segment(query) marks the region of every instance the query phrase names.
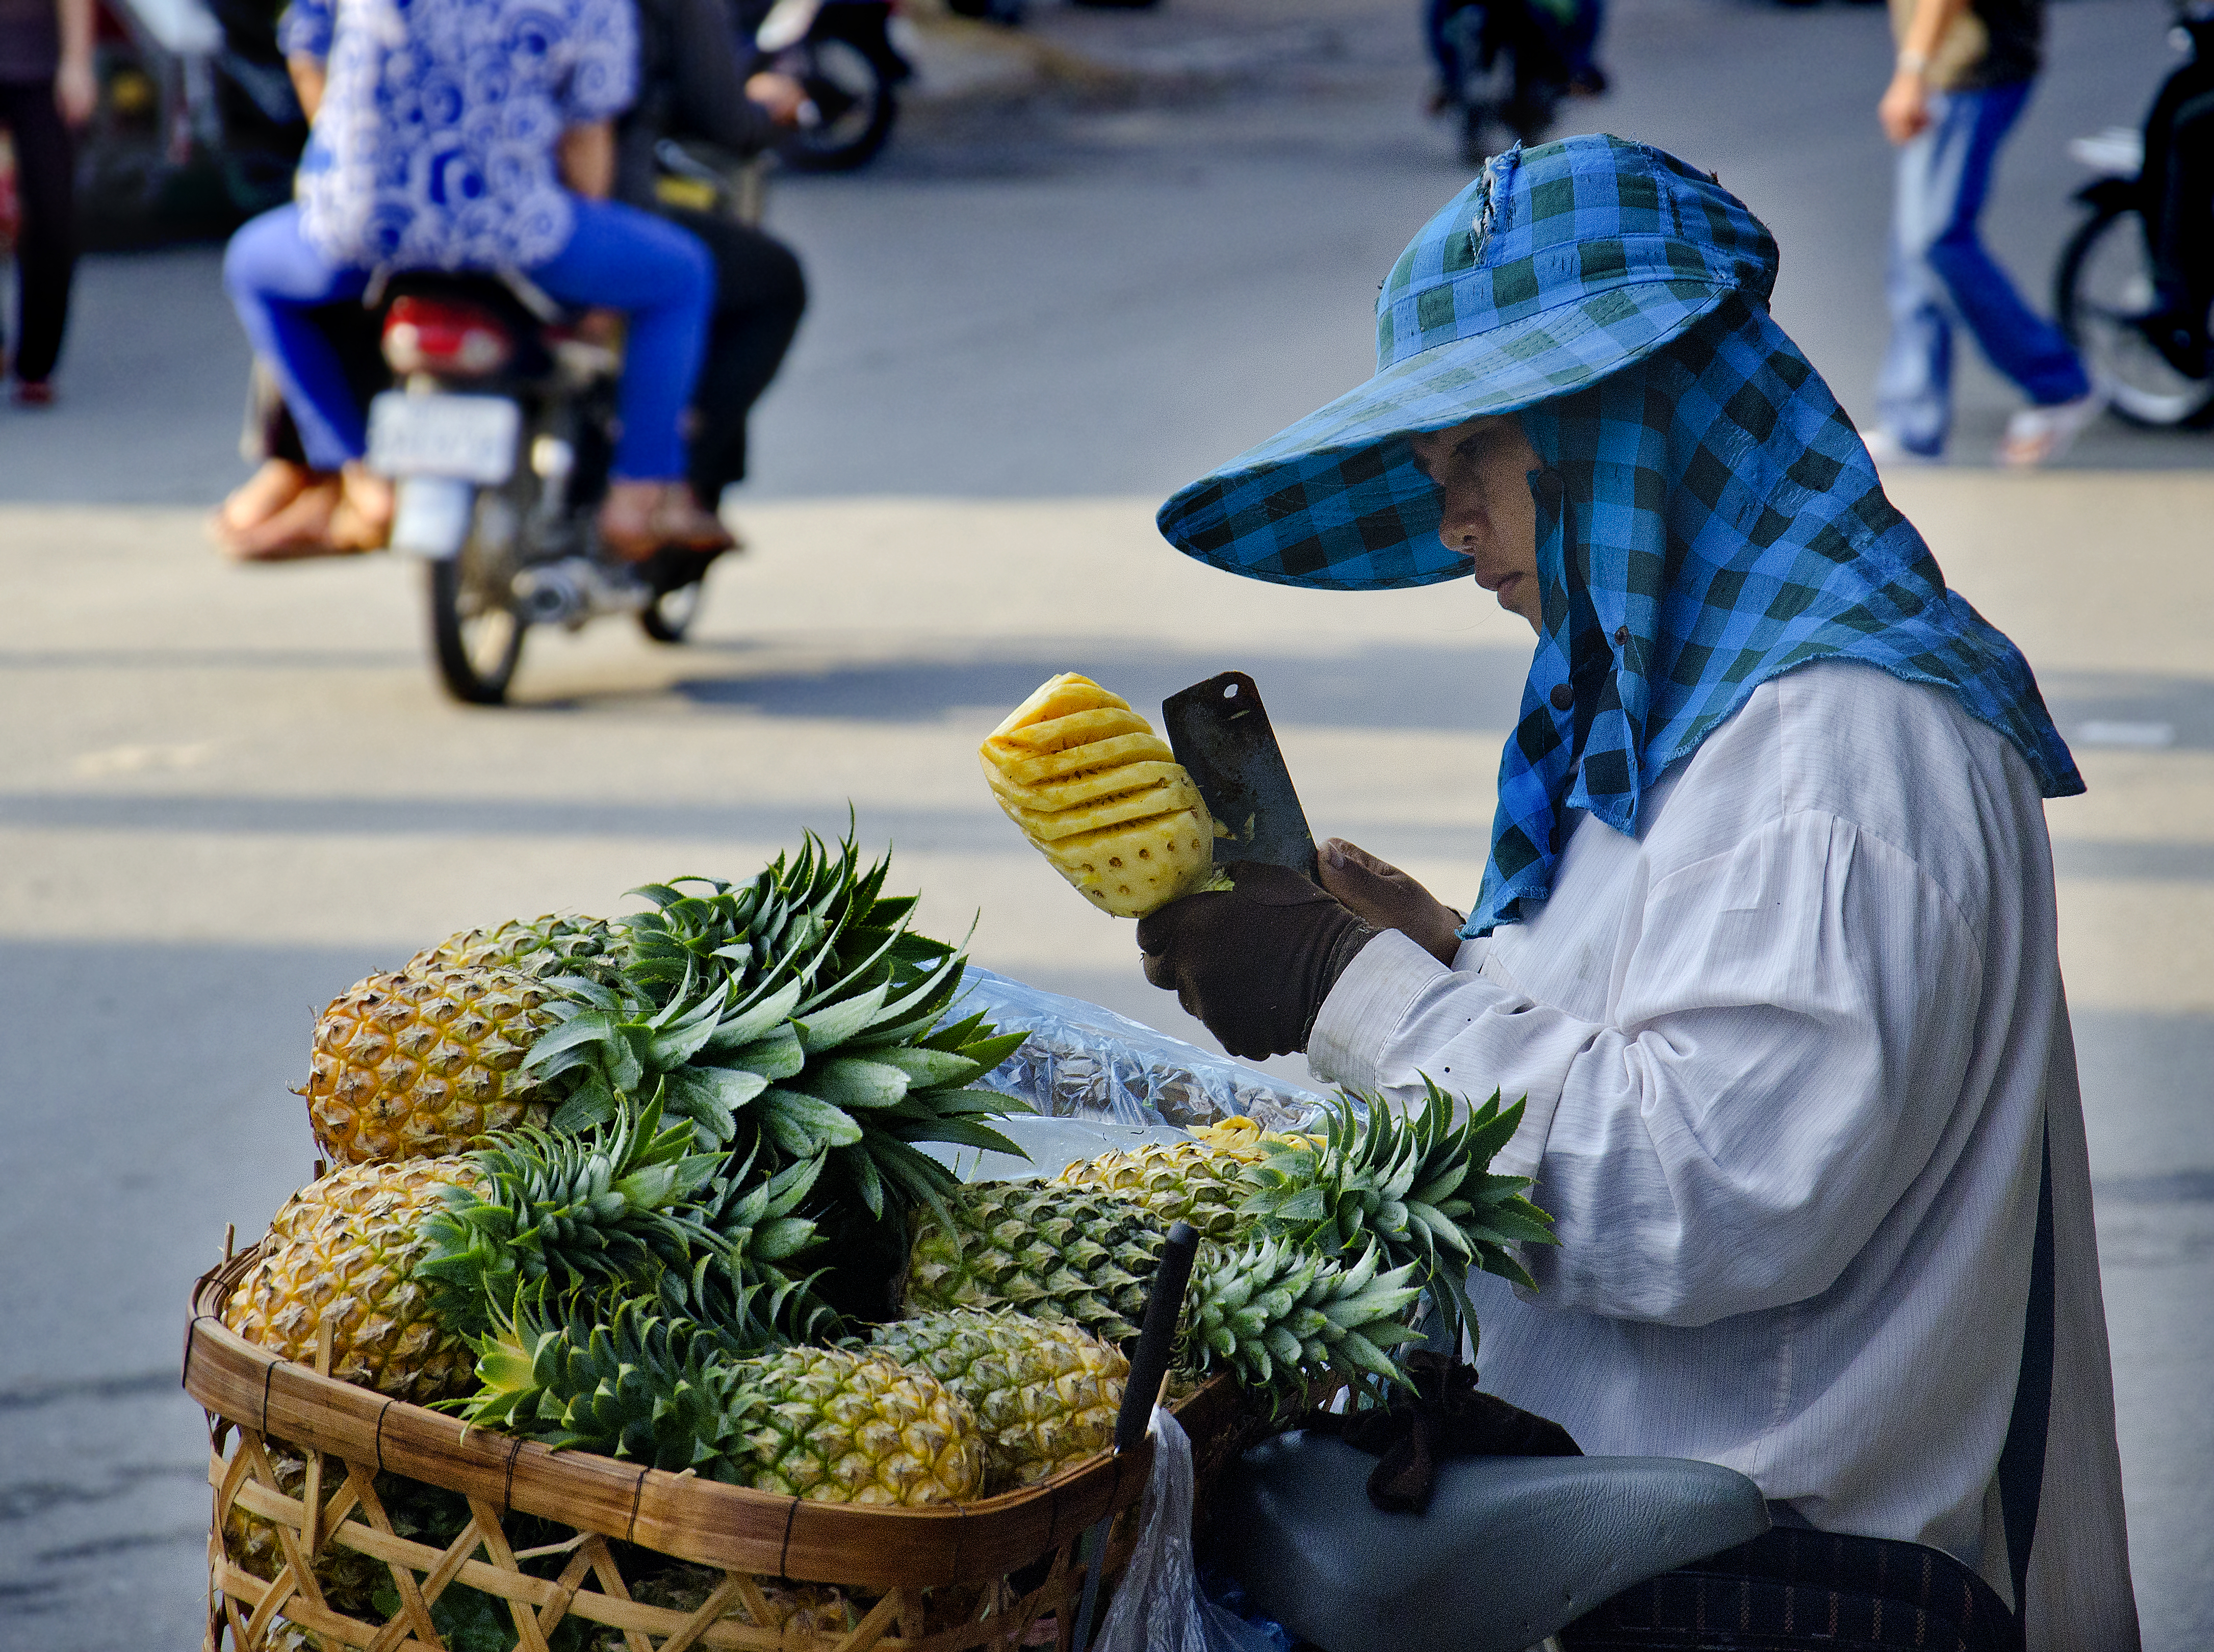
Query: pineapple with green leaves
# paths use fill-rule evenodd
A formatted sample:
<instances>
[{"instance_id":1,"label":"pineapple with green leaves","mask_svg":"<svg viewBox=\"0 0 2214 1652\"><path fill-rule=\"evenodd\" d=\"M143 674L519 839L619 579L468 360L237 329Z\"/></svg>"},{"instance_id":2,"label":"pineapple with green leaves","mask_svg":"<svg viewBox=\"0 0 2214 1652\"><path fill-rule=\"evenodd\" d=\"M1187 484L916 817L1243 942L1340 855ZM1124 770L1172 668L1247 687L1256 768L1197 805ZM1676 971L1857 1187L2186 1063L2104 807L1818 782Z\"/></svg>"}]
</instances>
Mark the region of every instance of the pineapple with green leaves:
<instances>
[{"instance_id":1,"label":"pineapple with green leaves","mask_svg":"<svg viewBox=\"0 0 2214 1652\"><path fill-rule=\"evenodd\" d=\"M631 953L627 938L620 924L600 918L546 915L530 921L513 920L457 933L434 947L425 949L402 966L401 974L425 974L431 971L500 968L545 979L582 977L610 986L619 982Z\"/></svg>"},{"instance_id":2,"label":"pineapple with green leaves","mask_svg":"<svg viewBox=\"0 0 2214 1652\"><path fill-rule=\"evenodd\" d=\"M1117 1151L1070 1164L1059 1174L1060 1182L1134 1197L1146 1205L1164 1228L1180 1220L1190 1221L1203 1237L1226 1240L1245 1226L1238 1209L1248 1192L1243 1178L1246 1166L1264 1163L1275 1146L1297 1139L1265 1132L1255 1121L1238 1116L1194 1129L1185 1140L1149 1142L1131 1151Z\"/></svg>"},{"instance_id":3,"label":"pineapple with green leaves","mask_svg":"<svg viewBox=\"0 0 2214 1652\"><path fill-rule=\"evenodd\" d=\"M957 1307L1070 1319L1102 1342L1120 1343L1135 1337L1165 1238L1165 1227L1138 1201L1057 1184L983 1184L963 1186L949 1202L950 1224L922 1213L904 1284L908 1314ZM1411 1267L1381 1268L1377 1255L1324 1257L1278 1241L1260 1239L1237 1245L1204 1242L1186 1295L1180 1365L1190 1375L1230 1367L1250 1384L1289 1393L1299 1384L1329 1378L1391 1380L1399 1374L1386 1350L1416 1335L1404 1324L1420 1292Z\"/></svg>"},{"instance_id":4,"label":"pineapple with green leaves","mask_svg":"<svg viewBox=\"0 0 2214 1652\"><path fill-rule=\"evenodd\" d=\"M317 1145L331 1160L344 1165L452 1154L496 1132L548 1122L561 1093L522 1068L536 1041L562 1024L560 994L536 977L509 968L485 967L373 974L335 999L316 1023L309 1078L296 1092L305 1097Z\"/></svg>"},{"instance_id":5,"label":"pineapple with green leaves","mask_svg":"<svg viewBox=\"0 0 2214 1652\"><path fill-rule=\"evenodd\" d=\"M903 1313L968 1307L1067 1319L1104 1342L1120 1343L1135 1336L1167 1230L1139 1200L1044 1182L984 1182L962 1185L944 1202L943 1213L919 1209L902 1283Z\"/></svg>"},{"instance_id":6,"label":"pineapple with green leaves","mask_svg":"<svg viewBox=\"0 0 2214 1652\"><path fill-rule=\"evenodd\" d=\"M1502 1108L1498 1092L1480 1105L1466 1106L1425 1077L1422 1105L1401 1114L1379 1098L1342 1095L1331 1104L1320 1134L1278 1141L1263 1164L1247 1168L1241 1215L1257 1229L1323 1257L1354 1256L1375 1247L1387 1267L1412 1267L1417 1282L1472 1335L1476 1327L1464 1276L1474 1266L1534 1290L1534 1282L1513 1252L1517 1245L1553 1243L1549 1216L1523 1196L1530 1184L1528 1178L1491 1174L1488 1166L1520 1124L1523 1102Z\"/></svg>"},{"instance_id":7,"label":"pineapple with green leaves","mask_svg":"<svg viewBox=\"0 0 2214 1652\"><path fill-rule=\"evenodd\" d=\"M926 1371L973 1408L988 1447L988 1490L996 1491L1039 1483L1109 1449L1130 1366L1122 1353L1068 1322L1007 1313L951 1309L878 1326L871 1347L908 1368Z\"/></svg>"},{"instance_id":8,"label":"pineapple with green leaves","mask_svg":"<svg viewBox=\"0 0 2214 1652\"><path fill-rule=\"evenodd\" d=\"M424 1250L413 1269L434 1294L443 1319L457 1331L476 1333L527 1288L565 1291L615 1284L650 1290L664 1274L704 1281L719 1271L739 1282L737 1300L748 1300L747 1282L774 1288L790 1283L780 1265L809 1248L812 1226L788 1215L812 1183L805 1166L774 1190L762 1183L734 1202L715 1186L726 1162L721 1155L695 1152L693 1131L682 1120L664 1127L657 1102L638 1113L625 1111L607 1127L583 1137L530 1129L502 1138L468 1157L479 1175L475 1187L452 1192L421 1221ZM737 1208L750 1213L752 1225L725 1220Z\"/></svg>"},{"instance_id":9,"label":"pineapple with green leaves","mask_svg":"<svg viewBox=\"0 0 2214 1652\"><path fill-rule=\"evenodd\" d=\"M929 1141L1015 1152L986 1120L1020 1108L1009 1098L969 1087L1019 1044L1020 1035L994 1036L980 1015L947 1022L966 963L959 948L911 932L912 898L885 896L886 860L865 866L850 837L833 850L810 834L797 855L781 855L744 884L688 878L639 890L651 909L621 920L546 918L469 932L419 955L404 971L371 976L337 999L320 1020L306 1095L319 1143L340 1163L462 1152L493 1134L533 1126L577 1133L614 1120L621 1104L657 1094L670 1116L690 1120L701 1149L726 1153L761 1177L813 1159L837 1191L880 1221L941 1196L954 1178L920 1147Z\"/></svg>"},{"instance_id":10,"label":"pineapple with green leaves","mask_svg":"<svg viewBox=\"0 0 2214 1652\"><path fill-rule=\"evenodd\" d=\"M484 1174L468 1160L447 1159L341 1166L293 1196L273 1219L265 1248L227 1298L221 1317L228 1329L286 1359L313 1365L325 1320L333 1325L333 1376L407 1400L424 1404L467 1390L473 1360L468 1343L436 1312L431 1286L418 1272L433 1249L423 1227L454 1195L473 1196Z\"/></svg>"},{"instance_id":11,"label":"pineapple with green leaves","mask_svg":"<svg viewBox=\"0 0 2214 1652\"><path fill-rule=\"evenodd\" d=\"M1261 1239L1234 1247L1205 1246L1194 1272L1179 1328L1178 1367L1195 1376L1227 1368L1249 1389L1266 1394L1281 1405L1297 1405L1317 1381L1342 1381L1358 1390L1402 1380L1390 1350L1421 1337L1407 1322L1420 1294L1412 1265L1382 1270L1379 1251L1373 1247L1349 1262L1325 1259L1273 1239Z\"/></svg>"},{"instance_id":12,"label":"pineapple with green leaves","mask_svg":"<svg viewBox=\"0 0 2214 1652\"><path fill-rule=\"evenodd\" d=\"M795 1345L733 1358L716 1334L688 1321L666 1317L644 1299L617 1302L578 1296L560 1317L525 1299L478 1343L480 1391L461 1408L469 1421L542 1440L557 1448L579 1448L811 1501L914 1506L972 1500L984 1490L987 1450L971 1409L933 1377L868 1351Z\"/></svg>"}]
</instances>

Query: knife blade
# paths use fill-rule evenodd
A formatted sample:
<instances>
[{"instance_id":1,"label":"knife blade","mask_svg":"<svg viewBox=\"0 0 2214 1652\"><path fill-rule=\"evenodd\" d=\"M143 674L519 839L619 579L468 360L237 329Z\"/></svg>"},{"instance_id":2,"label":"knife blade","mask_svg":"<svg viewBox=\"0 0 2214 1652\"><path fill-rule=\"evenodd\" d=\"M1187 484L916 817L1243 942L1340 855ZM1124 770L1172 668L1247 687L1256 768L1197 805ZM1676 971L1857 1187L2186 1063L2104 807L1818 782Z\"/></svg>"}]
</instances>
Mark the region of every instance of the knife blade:
<instances>
[{"instance_id":1,"label":"knife blade","mask_svg":"<svg viewBox=\"0 0 2214 1652\"><path fill-rule=\"evenodd\" d=\"M1242 859L1282 865L1318 881L1317 854L1312 834L1256 685L1245 672L1227 671L1171 695L1162 705L1165 728L1177 760L1188 771L1218 827L1213 858L1218 866Z\"/></svg>"}]
</instances>

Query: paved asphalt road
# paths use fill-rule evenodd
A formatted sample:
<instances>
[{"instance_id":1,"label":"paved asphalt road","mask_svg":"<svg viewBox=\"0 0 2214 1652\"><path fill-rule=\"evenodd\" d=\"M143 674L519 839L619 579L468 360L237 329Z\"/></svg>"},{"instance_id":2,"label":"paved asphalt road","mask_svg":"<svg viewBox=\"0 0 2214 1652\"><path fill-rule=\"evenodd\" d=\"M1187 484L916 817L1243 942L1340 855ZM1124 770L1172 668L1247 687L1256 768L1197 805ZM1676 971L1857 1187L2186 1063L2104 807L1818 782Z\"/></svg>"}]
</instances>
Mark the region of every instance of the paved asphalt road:
<instances>
[{"instance_id":1,"label":"paved asphalt road","mask_svg":"<svg viewBox=\"0 0 2214 1652\"><path fill-rule=\"evenodd\" d=\"M734 504L755 549L719 572L699 644L657 651L616 626L534 642L515 710L461 712L428 685L412 571L377 562L242 573L217 566L196 541L196 517L230 483L242 352L205 248L92 260L59 410L0 416L0 1649L180 1648L196 1639L205 1504L195 1410L173 1386L185 1288L234 1221L248 1235L306 1172L309 1141L295 1100L314 1012L347 982L457 926L554 908L603 909L632 884L687 870L743 872L806 829L836 829L851 799L939 933L977 927L982 962L1188 1030L1135 970L1128 930L1087 910L1004 827L970 768L976 736L1045 674L1080 668L1147 700L1235 663L1262 678L1317 824L1363 841L1450 894L1475 888L1495 756L1528 652L1512 620L1440 591L1351 602L1225 583L1160 551L1147 513L1163 492L1363 376L1373 284L1416 223L1463 180L1443 130L1424 123L1413 0L1173 0L1156 15L1039 10L1036 33L1136 77L1082 99L983 96L922 108L874 170L780 186L774 219L808 257L816 307L762 419L755 485ZM2204 1080L2214 1044L2214 665L2196 620L2211 608L2209 438L2097 431L2066 474L2024 480L1980 470L2008 402L1972 364L1956 466L1894 479L1956 582L2030 652L2094 788L2052 813L2092 1138L2138 1582L2151 1647L2214 1644L2214 1435L2203 1375L2214 1352L2214 1136ZM1857 410L1878 349L1886 155L1868 114L1887 54L1877 12L1838 5L1790 13L1723 0L1619 0L1609 56L1621 89L1587 117L1715 166L1777 229L1786 260L1777 312ZM1993 239L2039 286L2067 223L2065 137L2132 116L2168 60L2151 0L2069 0L2054 7L2055 67L2013 149Z\"/></svg>"}]
</instances>

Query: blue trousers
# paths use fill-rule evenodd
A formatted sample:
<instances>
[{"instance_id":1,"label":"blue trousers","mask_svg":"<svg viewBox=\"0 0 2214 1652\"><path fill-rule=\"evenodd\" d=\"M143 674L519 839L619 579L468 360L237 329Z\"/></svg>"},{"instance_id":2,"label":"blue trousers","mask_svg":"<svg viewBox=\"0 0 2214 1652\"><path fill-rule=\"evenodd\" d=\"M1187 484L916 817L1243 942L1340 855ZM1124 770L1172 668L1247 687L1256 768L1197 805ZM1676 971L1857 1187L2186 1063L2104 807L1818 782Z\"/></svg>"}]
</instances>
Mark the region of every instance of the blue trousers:
<instances>
[{"instance_id":1,"label":"blue trousers","mask_svg":"<svg viewBox=\"0 0 2214 1652\"><path fill-rule=\"evenodd\" d=\"M1950 426L1953 326L1955 317L1965 325L1991 363L2039 406L2064 402L2089 394L2089 382L2080 360L2057 327L2030 309L1980 241L1977 228L1999 148L2027 101L2030 83L2024 82L1979 91L1931 94L1931 125L1900 150L1887 291L1893 330L1876 387L1880 422L1906 450L1933 456L1942 451Z\"/></svg>"},{"instance_id":2,"label":"blue trousers","mask_svg":"<svg viewBox=\"0 0 2214 1652\"><path fill-rule=\"evenodd\" d=\"M532 281L564 305L620 309L629 319L619 398L621 430L614 459L614 474L628 480L674 480L686 474L686 451L680 425L698 376L715 282L712 260L697 239L673 224L624 205L572 197L576 227L567 245L555 257L526 271ZM335 352L305 313L318 305L357 299L367 289L369 269L331 265L302 236L297 206L288 204L253 219L236 231L225 253L223 280L254 350L268 363L290 407L309 465L331 470L365 452L365 423Z\"/></svg>"}]
</instances>

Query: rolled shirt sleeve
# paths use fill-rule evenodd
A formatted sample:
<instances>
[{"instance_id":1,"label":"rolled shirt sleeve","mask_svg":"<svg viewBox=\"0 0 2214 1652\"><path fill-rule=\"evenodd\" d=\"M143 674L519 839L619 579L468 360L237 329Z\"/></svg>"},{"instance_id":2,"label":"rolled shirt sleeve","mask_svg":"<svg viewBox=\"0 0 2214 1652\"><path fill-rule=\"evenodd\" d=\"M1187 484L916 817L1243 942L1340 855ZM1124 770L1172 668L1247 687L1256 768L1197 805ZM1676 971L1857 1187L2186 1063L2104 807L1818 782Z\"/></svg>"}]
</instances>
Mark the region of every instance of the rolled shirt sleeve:
<instances>
[{"instance_id":1,"label":"rolled shirt sleeve","mask_svg":"<svg viewBox=\"0 0 2214 1652\"><path fill-rule=\"evenodd\" d=\"M1834 1282L1928 1163L1954 1112L1972 1050L1981 965L1973 935L1950 899L1900 850L1832 816L1808 811L1770 822L1729 852L1661 875L1636 903L1634 937L1613 962L1611 1015L1587 1020L1521 992L1494 949L1480 972L1446 970L1401 935L1380 936L1340 979L1318 1019L1309 1058L1324 1076L1404 1102L1419 1094L1422 1073L1465 1095L1527 1096L1524 1122L1495 1168L1535 1177L1560 1243L1527 1255L1544 1306L1687 1327L1814 1297Z\"/></svg>"},{"instance_id":2,"label":"rolled shirt sleeve","mask_svg":"<svg viewBox=\"0 0 2214 1652\"><path fill-rule=\"evenodd\" d=\"M303 56L323 61L329 54L334 28L334 9L331 0L292 0L278 20L278 46L286 58Z\"/></svg>"},{"instance_id":3,"label":"rolled shirt sleeve","mask_svg":"<svg viewBox=\"0 0 2214 1652\"><path fill-rule=\"evenodd\" d=\"M562 94L562 110L569 125L585 125L615 118L630 107L637 94L638 44L636 15L629 0L578 0L572 13L572 30L569 43L570 67Z\"/></svg>"}]
</instances>

